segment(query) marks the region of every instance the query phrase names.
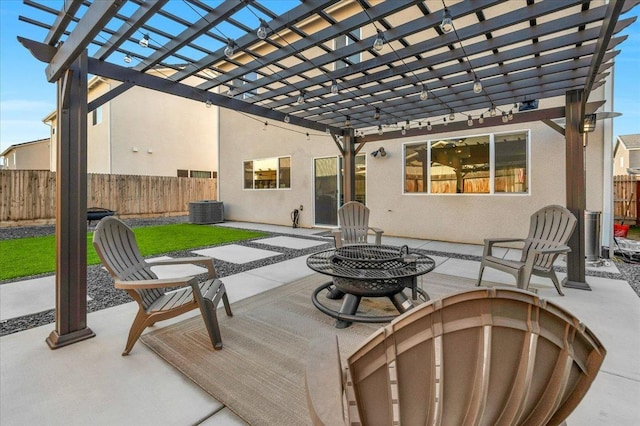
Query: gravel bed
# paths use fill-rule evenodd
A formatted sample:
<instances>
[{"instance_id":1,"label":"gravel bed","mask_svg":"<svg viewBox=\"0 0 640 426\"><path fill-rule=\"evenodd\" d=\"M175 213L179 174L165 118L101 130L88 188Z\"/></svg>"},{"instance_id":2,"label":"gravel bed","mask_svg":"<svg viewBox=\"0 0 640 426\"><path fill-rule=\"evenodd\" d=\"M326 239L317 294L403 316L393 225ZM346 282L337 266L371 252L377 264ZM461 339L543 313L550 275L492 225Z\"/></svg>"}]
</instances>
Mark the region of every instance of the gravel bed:
<instances>
[{"instance_id":1,"label":"gravel bed","mask_svg":"<svg viewBox=\"0 0 640 426\"><path fill-rule=\"evenodd\" d=\"M296 238L304 238L317 241L326 241L325 245L300 250L265 245L252 240L247 240L233 243L251 247L280 252L279 255L243 264L236 264L214 259L214 264L219 277L224 277L312 253L332 246L332 242L329 238L295 235ZM126 292L114 288L111 277L101 265L94 265L87 268L88 295L93 299L88 302L88 312L93 312L133 301ZM0 336L6 335L43 325L55 322L54 309L11 319L0 322ZM615 257L614 261L621 274L588 270L586 275L613 279L626 280L640 298L640 265L626 263ZM35 236L50 235L55 233L55 226L41 226L0 228L0 240ZM135 227L175 223L188 223L188 216L141 219L124 219L129 226ZM428 255L435 255L467 260L481 261L479 256L465 255L427 250L418 250ZM194 256L189 250L166 253L167 256L175 257ZM271 236L292 235L284 233L267 233ZM556 271L566 272L566 268L557 266ZM2 285L16 280L7 280L0 283ZM198 278L205 279L205 273ZM91 226L88 230L93 230L95 226Z\"/></svg>"}]
</instances>

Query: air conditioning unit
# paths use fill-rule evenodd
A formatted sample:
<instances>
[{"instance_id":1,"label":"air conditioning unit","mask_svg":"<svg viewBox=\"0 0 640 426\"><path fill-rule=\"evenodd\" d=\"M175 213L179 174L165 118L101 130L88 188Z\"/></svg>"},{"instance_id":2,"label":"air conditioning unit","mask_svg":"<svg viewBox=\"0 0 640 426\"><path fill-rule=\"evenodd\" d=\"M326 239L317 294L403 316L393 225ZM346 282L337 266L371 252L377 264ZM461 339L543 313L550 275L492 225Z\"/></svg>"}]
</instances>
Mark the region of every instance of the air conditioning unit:
<instances>
[{"instance_id":1,"label":"air conditioning unit","mask_svg":"<svg viewBox=\"0 0 640 426\"><path fill-rule=\"evenodd\" d=\"M203 201L189 202L189 222L195 224L208 224L224 222L224 211L223 202L212 200L201 200Z\"/></svg>"}]
</instances>

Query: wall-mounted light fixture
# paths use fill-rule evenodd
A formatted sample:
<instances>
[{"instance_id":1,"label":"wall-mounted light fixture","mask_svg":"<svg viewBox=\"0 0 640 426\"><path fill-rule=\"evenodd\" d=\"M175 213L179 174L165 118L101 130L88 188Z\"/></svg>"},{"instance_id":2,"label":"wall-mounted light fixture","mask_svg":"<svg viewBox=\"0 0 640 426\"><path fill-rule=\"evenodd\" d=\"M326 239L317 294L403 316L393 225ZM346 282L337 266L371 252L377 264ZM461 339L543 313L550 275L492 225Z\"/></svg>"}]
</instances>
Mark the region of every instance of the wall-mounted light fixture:
<instances>
[{"instance_id":1,"label":"wall-mounted light fixture","mask_svg":"<svg viewBox=\"0 0 640 426\"><path fill-rule=\"evenodd\" d=\"M375 158L379 155L381 157L386 157L387 154L384 148L382 147L379 148L379 149L372 152L371 155L371 156Z\"/></svg>"}]
</instances>

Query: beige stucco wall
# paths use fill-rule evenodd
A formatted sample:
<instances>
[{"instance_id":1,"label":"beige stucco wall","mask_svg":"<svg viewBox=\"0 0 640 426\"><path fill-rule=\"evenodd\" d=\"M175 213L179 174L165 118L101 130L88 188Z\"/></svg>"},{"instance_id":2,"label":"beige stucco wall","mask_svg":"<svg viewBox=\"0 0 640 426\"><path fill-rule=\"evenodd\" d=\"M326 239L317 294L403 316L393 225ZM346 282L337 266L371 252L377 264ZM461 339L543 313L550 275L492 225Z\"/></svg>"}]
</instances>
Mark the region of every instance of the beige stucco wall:
<instances>
[{"instance_id":1,"label":"beige stucco wall","mask_svg":"<svg viewBox=\"0 0 640 426\"><path fill-rule=\"evenodd\" d=\"M177 176L177 169L216 171L218 118L217 107L208 108L202 103L137 87L125 92L111 102L110 124L112 173L166 176Z\"/></svg>"},{"instance_id":2,"label":"beige stucco wall","mask_svg":"<svg viewBox=\"0 0 640 426\"><path fill-rule=\"evenodd\" d=\"M89 173L102 173L159 176L177 176L177 169L190 170L217 171L218 154L217 147L218 118L217 107L208 108L202 103L138 87L133 87L102 106L102 122L93 126L92 113L87 115L87 165ZM121 83L113 81L104 80L90 84L89 99L95 99ZM56 151L55 136L52 132L51 160L49 166L53 172L56 168ZM56 125L55 115L50 124L54 130Z\"/></svg>"},{"instance_id":3,"label":"beige stucco wall","mask_svg":"<svg viewBox=\"0 0 640 426\"><path fill-rule=\"evenodd\" d=\"M563 136L542 122L478 128L447 134L435 134L412 138L408 137L367 144L361 152L366 153L367 171L367 204L371 209L370 225L385 229L385 235L390 235L480 244L484 238L500 236L525 236L529 226L529 214L548 204L566 205L565 141ZM274 122L282 129L269 126L263 131L263 121L249 119L235 112L221 109L220 148L220 200L225 202L225 219L286 225L291 225L290 211L304 204L300 219L300 226L313 227L313 158L337 155L338 151L331 137L313 132L310 142L306 140L305 129ZM403 194L403 144L433 139L512 131L530 131L530 194L433 194ZM243 161L287 155L292 157L292 189L243 190ZM586 149L587 185L586 204L587 210L601 211L603 206L603 131L602 126L589 136ZM541 108L547 108L564 103L564 96L541 102ZM388 156L373 158L369 154L380 146L384 147ZM290 129L302 132L298 134L284 129Z\"/></svg>"},{"instance_id":4,"label":"beige stucco wall","mask_svg":"<svg viewBox=\"0 0 640 426\"><path fill-rule=\"evenodd\" d=\"M3 164L6 169L19 170L49 170L49 140L43 140L30 143L17 145L6 153L3 159Z\"/></svg>"}]
</instances>

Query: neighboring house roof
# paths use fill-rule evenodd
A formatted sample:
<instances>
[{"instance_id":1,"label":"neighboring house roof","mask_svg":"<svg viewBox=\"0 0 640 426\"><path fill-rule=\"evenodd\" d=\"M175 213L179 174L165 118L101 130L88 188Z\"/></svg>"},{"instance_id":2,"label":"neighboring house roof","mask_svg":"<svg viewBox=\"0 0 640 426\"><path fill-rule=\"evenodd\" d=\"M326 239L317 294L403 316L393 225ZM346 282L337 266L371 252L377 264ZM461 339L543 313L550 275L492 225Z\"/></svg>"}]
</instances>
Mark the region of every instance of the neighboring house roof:
<instances>
[{"instance_id":1,"label":"neighboring house roof","mask_svg":"<svg viewBox=\"0 0 640 426\"><path fill-rule=\"evenodd\" d=\"M46 141L46 142L50 141L50 138L44 138L38 140L20 143L9 146L6 150L1 153L0 152L0 156L4 156L8 154L11 151L17 148L26 146L27 145L41 143Z\"/></svg>"},{"instance_id":2,"label":"neighboring house roof","mask_svg":"<svg viewBox=\"0 0 640 426\"><path fill-rule=\"evenodd\" d=\"M640 149L640 134L633 134L629 135L622 135L618 136L618 139L627 150L635 150Z\"/></svg>"}]
</instances>

